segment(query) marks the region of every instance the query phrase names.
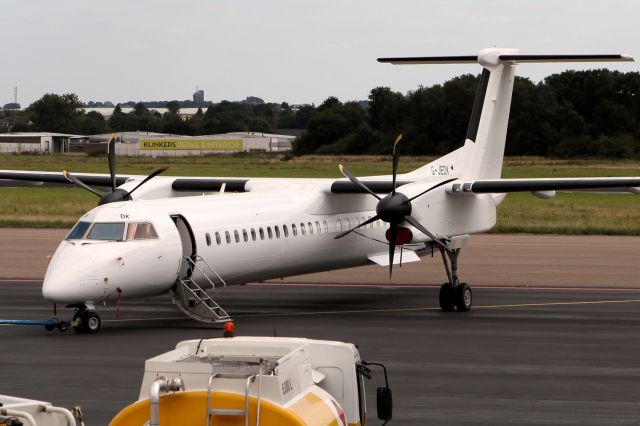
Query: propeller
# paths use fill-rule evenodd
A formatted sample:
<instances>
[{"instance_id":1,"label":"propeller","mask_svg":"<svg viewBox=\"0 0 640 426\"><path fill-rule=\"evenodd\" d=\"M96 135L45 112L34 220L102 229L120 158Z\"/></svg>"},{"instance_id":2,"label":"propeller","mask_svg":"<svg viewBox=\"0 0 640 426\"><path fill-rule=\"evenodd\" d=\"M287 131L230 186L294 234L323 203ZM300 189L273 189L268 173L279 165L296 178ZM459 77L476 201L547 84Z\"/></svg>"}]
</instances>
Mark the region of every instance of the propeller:
<instances>
[{"instance_id":1,"label":"propeller","mask_svg":"<svg viewBox=\"0 0 640 426\"><path fill-rule=\"evenodd\" d=\"M76 177L70 174L67 170L63 170L63 174L66 179L77 186L86 190L94 194L100 198L98 205L114 202L131 200L131 194L152 178L167 170L168 168L161 168L154 171L150 174L131 190L127 191L116 186L116 168L115 149L116 135L112 134L109 140L107 148L109 170L111 181L111 192L102 193L84 183Z\"/></svg>"},{"instance_id":2,"label":"propeller","mask_svg":"<svg viewBox=\"0 0 640 426\"><path fill-rule=\"evenodd\" d=\"M433 190L454 180L455 178L446 180L438 183L421 193L409 198L404 194L396 191L399 156L398 144L404 136L400 134L394 141L392 167L392 192L382 198L375 193L340 164L339 168L341 173L352 182L379 200L376 209L376 215L364 222L350 229L335 236L335 240L341 238L360 228L378 220L381 220L390 224L385 236L389 242L389 270L391 278L393 267L393 262L396 245L401 245L410 241L412 237L410 230L400 226L403 222L407 222L432 239L435 244L448 251L450 250L440 239L411 216L412 208L411 201Z\"/></svg>"}]
</instances>

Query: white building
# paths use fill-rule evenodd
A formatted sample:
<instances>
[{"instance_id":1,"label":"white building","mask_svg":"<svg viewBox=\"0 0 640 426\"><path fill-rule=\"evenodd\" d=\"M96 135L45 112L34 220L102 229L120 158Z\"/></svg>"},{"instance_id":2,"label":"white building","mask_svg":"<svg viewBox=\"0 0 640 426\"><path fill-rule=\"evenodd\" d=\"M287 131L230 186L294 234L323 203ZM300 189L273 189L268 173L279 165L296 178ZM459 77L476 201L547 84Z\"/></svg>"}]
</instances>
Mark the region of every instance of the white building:
<instances>
[{"instance_id":1,"label":"white building","mask_svg":"<svg viewBox=\"0 0 640 426\"><path fill-rule=\"evenodd\" d=\"M128 156L148 156L152 157L171 156L198 156L217 153L260 152L279 154L290 151L295 136L249 132L241 132L212 135L194 136L167 135L163 134L142 132L125 132L117 134L117 140L121 142L116 145L116 154ZM106 139L109 135L100 135Z\"/></svg>"},{"instance_id":2,"label":"white building","mask_svg":"<svg viewBox=\"0 0 640 426\"><path fill-rule=\"evenodd\" d=\"M27 152L38 153L64 153L69 152L69 146L71 142L86 140L86 136L58 133L52 133L24 132L22 133L16 133L0 134L0 153L23 153Z\"/></svg>"}]
</instances>

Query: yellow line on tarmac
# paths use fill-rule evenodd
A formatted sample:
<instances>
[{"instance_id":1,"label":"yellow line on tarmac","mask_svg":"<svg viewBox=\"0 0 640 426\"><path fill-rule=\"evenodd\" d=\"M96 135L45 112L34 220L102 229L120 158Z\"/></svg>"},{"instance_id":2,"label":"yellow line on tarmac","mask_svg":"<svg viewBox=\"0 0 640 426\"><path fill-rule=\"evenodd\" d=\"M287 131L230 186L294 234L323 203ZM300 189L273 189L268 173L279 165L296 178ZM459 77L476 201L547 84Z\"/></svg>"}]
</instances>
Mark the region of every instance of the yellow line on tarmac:
<instances>
[{"instance_id":1,"label":"yellow line on tarmac","mask_svg":"<svg viewBox=\"0 0 640 426\"><path fill-rule=\"evenodd\" d=\"M278 312L255 314L240 314L231 316L234 318L252 318L282 316L302 316L325 315L348 314L382 313L405 312L440 311L440 307L414 307L412 308L365 309L359 310L326 311L310 312ZM627 300L609 300L587 301L559 302L535 303L492 305L481 305L475 306L471 309L523 308L528 307L560 306L583 305L609 304L620 303L640 303L640 299L629 299ZM102 322L111 323L141 321L183 320L190 319L187 317L148 317L142 318L107 319Z\"/></svg>"},{"instance_id":2,"label":"yellow line on tarmac","mask_svg":"<svg viewBox=\"0 0 640 426\"><path fill-rule=\"evenodd\" d=\"M498 308L521 307L536 307L545 306L580 305L601 304L624 303L633 303L640 302L640 299L630 299L626 300L611 300L589 301L563 302L532 303L524 304L517 304L495 305L488 305L474 306L473 309L484 308Z\"/></svg>"}]
</instances>

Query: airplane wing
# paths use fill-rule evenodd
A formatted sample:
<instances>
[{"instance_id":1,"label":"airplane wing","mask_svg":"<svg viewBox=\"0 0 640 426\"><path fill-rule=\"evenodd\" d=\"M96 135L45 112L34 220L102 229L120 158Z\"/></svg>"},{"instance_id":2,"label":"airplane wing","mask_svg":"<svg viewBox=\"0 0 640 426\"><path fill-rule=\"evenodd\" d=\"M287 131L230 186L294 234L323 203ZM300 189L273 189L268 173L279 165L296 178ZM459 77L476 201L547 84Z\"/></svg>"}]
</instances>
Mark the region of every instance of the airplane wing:
<instances>
[{"instance_id":1,"label":"airplane wing","mask_svg":"<svg viewBox=\"0 0 640 426\"><path fill-rule=\"evenodd\" d=\"M42 172L6 170L0 170L0 187L35 186L47 186L74 185L64 177L63 172ZM90 174L73 174L84 183L88 185L102 187L111 187L111 178L109 174ZM129 179L136 176L116 176L116 183L118 186L124 183Z\"/></svg>"},{"instance_id":2,"label":"airplane wing","mask_svg":"<svg viewBox=\"0 0 640 426\"><path fill-rule=\"evenodd\" d=\"M447 188L447 192L454 194L476 193L474 194L489 193L529 192L556 191L572 192L579 191L629 193L640 194L640 177L608 177L606 178L541 178L519 179L480 180L470 181L456 181Z\"/></svg>"},{"instance_id":3,"label":"airplane wing","mask_svg":"<svg viewBox=\"0 0 640 426\"><path fill-rule=\"evenodd\" d=\"M26 171L0 170L0 187L35 187L74 186L64 177L63 172ZM247 192L246 184L251 179L245 178L190 177L175 177L171 184L172 189L176 191L197 192L220 191L224 185L225 192ZM111 187L111 178L109 174L96 174L92 173L80 174L74 173L74 176L87 185L106 188ZM338 194L349 194L366 193L363 189L348 180L337 180L331 183L331 193ZM364 181L375 193L389 193L392 189L392 180L368 180ZM140 175L116 176L116 185L120 186L130 179L145 178ZM413 181L398 181L397 187L411 183ZM253 181L261 178L254 178Z\"/></svg>"},{"instance_id":4,"label":"airplane wing","mask_svg":"<svg viewBox=\"0 0 640 426\"><path fill-rule=\"evenodd\" d=\"M338 194L365 194L367 192L359 186L348 180L336 180L331 185L331 193ZM392 192L393 185L392 180L372 180L362 179L361 181L370 189L375 193L379 193L384 194ZM414 182L412 181L398 181L396 185L398 187Z\"/></svg>"}]
</instances>

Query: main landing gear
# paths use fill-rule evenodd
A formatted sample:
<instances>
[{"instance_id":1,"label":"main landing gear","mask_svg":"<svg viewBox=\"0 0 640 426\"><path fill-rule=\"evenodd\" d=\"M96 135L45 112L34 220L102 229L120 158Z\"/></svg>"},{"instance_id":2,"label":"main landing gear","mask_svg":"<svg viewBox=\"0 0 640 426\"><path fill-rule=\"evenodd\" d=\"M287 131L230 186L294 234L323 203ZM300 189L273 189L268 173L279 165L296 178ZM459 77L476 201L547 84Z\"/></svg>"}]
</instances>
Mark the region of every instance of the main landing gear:
<instances>
[{"instance_id":1,"label":"main landing gear","mask_svg":"<svg viewBox=\"0 0 640 426\"><path fill-rule=\"evenodd\" d=\"M91 334L96 333L100 330L101 324L101 320L98 314L92 306L88 306L84 304L79 305L75 305L76 310L73 317L71 324L74 329L77 333L89 333Z\"/></svg>"},{"instance_id":2,"label":"main landing gear","mask_svg":"<svg viewBox=\"0 0 640 426\"><path fill-rule=\"evenodd\" d=\"M439 298L439 303L442 311L449 312L456 310L460 312L470 311L472 304L472 293L471 288L468 284L459 282L457 271L457 260L461 249L455 249L451 251L440 248L445 268L449 282L442 285L440 289Z\"/></svg>"}]
</instances>

